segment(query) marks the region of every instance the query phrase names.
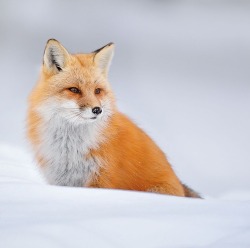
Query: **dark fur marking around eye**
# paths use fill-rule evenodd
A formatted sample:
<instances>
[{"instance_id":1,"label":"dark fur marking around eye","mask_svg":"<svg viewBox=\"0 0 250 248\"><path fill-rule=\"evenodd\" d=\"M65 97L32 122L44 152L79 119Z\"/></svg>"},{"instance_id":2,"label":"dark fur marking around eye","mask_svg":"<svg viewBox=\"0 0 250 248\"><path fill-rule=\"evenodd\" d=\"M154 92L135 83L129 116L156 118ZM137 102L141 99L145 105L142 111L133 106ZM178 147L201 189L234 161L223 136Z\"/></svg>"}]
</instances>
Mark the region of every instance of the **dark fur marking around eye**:
<instances>
[{"instance_id":1,"label":"dark fur marking around eye","mask_svg":"<svg viewBox=\"0 0 250 248\"><path fill-rule=\"evenodd\" d=\"M102 90L101 88L96 88L95 90L95 94L100 94Z\"/></svg>"},{"instance_id":2,"label":"dark fur marking around eye","mask_svg":"<svg viewBox=\"0 0 250 248\"><path fill-rule=\"evenodd\" d=\"M67 90L69 90L73 93L78 94L82 93L81 92L78 88L74 87L72 87Z\"/></svg>"}]
</instances>

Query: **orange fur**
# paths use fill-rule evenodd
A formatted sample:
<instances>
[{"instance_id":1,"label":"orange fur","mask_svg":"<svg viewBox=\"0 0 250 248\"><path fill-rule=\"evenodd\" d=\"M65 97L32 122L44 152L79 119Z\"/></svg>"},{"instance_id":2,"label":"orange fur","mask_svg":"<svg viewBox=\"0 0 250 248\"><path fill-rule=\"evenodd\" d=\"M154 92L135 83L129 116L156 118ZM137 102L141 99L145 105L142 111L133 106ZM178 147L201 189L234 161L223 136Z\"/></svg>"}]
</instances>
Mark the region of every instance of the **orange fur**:
<instances>
[{"instance_id":1,"label":"orange fur","mask_svg":"<svg viewBox=\"0 0 250 248\"><path fill-rule=\"evenodd\" d=\"M27 121L28 131L28 137L35 150L36 156L38 163L41 167L45 166L48 161L39 154L37 147L44 141L39 130L44 120L37 110L37 107L41 105L46 99L52 98L64 101L64 99L71 100L77 103L79 107L90 106L100 106L101 99L108 98L112 103L112 109L113 113L105 127L102 131L103 142L96 148L89 150L88 154L84 154L85 158L94 158L101 162L101 166L99 172L84 186L102 188L135 190L161 193L170 195L198 197L198 195L192 196L188 188L183 185L177 177L171 167L165 155L155 143L144 131L139 128L127 117L119 112L116 108L113 93L107 80L107 70L100 71L97 67L97 64L93 62L97 53L91 53L89 54L65 55L64 68L63 73L56 71L55 67L48 68L43 64L40 78L37 85L32 92L29 99L29 108ZM91 93L96 86L95 81L98 81L98 87L103 88L102 92L96 96ZM81 90L82 94L74 94L67 89L71 87L76 87Z\"/></svg>"},{"instance_id":2,"label":"orange fur","mask_svg":"<svg viewBox=\"0 0 250 248\"><path fill-rule=\"evenodd\" d=\"M114 116L109 126L105 131L106 135L111 137L96 151L91 151L91 156L97 156L104 162L98 178L93 183L94 187L123 189L145 191L151 191L175 195L184 196L183 188L180 182L174 173L164 154L150 138L130 120L118 111Z\"/></svg>"}]
</instances>

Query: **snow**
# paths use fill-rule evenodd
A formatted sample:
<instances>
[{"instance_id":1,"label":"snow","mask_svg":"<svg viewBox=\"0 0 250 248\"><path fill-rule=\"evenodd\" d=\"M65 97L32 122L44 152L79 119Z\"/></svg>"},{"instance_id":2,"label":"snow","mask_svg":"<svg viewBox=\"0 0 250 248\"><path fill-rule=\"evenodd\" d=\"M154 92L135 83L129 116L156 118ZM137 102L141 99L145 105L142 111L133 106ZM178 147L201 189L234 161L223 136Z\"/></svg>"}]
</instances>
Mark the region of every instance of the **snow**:
<instances>
[{"instance_id":1,"label":"snow","mask_svg":"<svg viewBox=\"0 0 250 248\"><path fill-rule=\"evenodd\" d=\"M103 247L131 247L172 247L219 247L250 247L250 199L246 200L196 199L183 198L150 193L134 192L115 190L78 188L51 186L46 184L32 160L30 154L20 149L1 144L0 149L0 233L1 247L13 248L18 247L54 248L75 247Z\"/></svg>"},{"instance_id":2,"label":"snow","mask_svg":"<svg viewBox=\"0 0 250 248\"><path fill-rule=\"evenodd\" d=\"M0 86L0 247L160 247L191 247L250 247L249 229L250 173L250 117L249 112L250 100L249 45L250 1L117 1L113 0L79 1L42 0L32 1L0 0L0 33ZM205 196L205 201L134 192L56 187L46 185L34 163L30 152L23 150L27 147L24 128L28 95L37 80L45 43L50 38L56 38L71 52L90 52L112 41L117 45L110 71L110 80L118 101L119 109L130 117L152 137L167 155L175 171L182 181Z\"/></svg>"}]
</instances>

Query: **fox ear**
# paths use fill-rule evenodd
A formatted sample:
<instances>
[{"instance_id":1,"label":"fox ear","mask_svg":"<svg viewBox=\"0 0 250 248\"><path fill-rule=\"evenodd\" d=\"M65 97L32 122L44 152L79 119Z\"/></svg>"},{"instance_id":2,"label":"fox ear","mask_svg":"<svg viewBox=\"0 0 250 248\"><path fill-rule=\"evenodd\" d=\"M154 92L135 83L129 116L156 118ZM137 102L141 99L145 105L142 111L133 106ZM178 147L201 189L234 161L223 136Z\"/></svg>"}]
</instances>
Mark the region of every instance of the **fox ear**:
<instances>
[{"instance_id":1,"label":"fox ear","mask_svg":"<svg viewBox=\"0 0 250 248\"><path fill-rule=\"evenodd\" d=\"M58 72L62 70L65 66L70 56L66 49L56 40L54 39L49 39L45 48L43 62L45 67L51 72Z\"/></svg>"},{"instance_id":2,"label":"fox ear","mask_svg":"<svg viewBox=\"0 0 250 248\"><path fill-rule=\"evenodd\" d=\"M97 67L99 67L99 68L104 75L106 76L108 72L110 66L114 53L114 44L112 43L110 43L92 53L94 53L94 62Z\"/></svg>"}]
</instances>

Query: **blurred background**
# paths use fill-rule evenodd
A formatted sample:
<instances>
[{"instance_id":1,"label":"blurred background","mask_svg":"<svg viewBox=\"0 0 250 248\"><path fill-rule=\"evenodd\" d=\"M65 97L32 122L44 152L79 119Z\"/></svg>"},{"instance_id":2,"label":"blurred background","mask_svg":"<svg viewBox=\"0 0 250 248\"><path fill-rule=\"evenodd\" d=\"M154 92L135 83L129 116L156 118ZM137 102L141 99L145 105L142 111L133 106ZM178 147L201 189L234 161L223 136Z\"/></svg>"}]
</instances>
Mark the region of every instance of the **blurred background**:
<instances>
[{"instance_id":1,"label":"blurred background","mask_svg":"<svg viewBox=\"0 0 250 248\"><path fill-rule=\"evenodd\" d=\"M116 52L110 72L109 78L115 92L120 110L128 115L154 139L165 152L178 175L183 181L204 195L219 197L250 191L250 1L237 0L233 1L186 1L174 0L170 1L158 0L131 1L99 0L86 1L46 0L29 1L0 0L0 86L0 143L27 149L28 145L25 139L25 120L28 95L37 80L45 44L49 38L56 38L72 53L93 51L111 41L116 44Z\"/></svg>"}]
</instances>

